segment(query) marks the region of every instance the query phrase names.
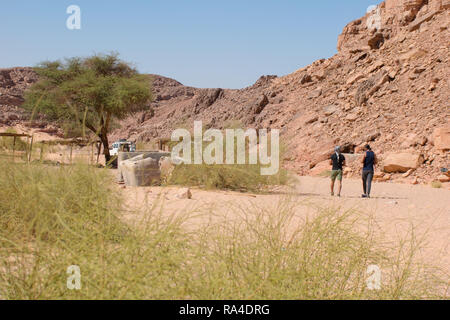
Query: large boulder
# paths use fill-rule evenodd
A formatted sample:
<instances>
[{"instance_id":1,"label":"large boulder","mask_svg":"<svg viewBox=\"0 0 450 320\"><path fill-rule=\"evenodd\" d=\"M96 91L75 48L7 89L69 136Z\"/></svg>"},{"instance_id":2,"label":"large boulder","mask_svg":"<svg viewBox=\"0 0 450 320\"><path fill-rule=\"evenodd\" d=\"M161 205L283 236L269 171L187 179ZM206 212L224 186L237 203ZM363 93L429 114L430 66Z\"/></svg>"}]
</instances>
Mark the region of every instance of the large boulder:
<instances>
[{"instance_id":1,"label":"large boulder","mask_svg":"<svg viewBox=\"0 0 450 320\"><path fill-rule=\"evenodd\" d=\"M450 125L447 125L449 126L437 128L434 130L433 137L435 148L442 151L446 151L450 150Z\"/></svg>"},{"instance_id":2,"label":"large boulder","mask_svg":"<svg viewBox=\"0 0 450 320\"><path fill-rule=\"evenodd\" d=\"M404 173L411 169L416 169L423 163L424 159L422 155L414 153L408 152L403 152L399 153L391 153L387 154L383 162L383 168L384 172L392 173L397 172Z\"/></svg>"},{"instance_id":3,"label":"large boulder","mask_svg":"<svg viewBox=\"0 0 450 320\"><path fill-rule=\"evenodd\" d=\"M121 170L126 186L149 186L160 180L160 174L159 165L157 160L152 158L145 158L147 159L136 160L132 160L124 161L121 166Z\"/></svg>"},{"instance_id":4,"label":"large boulder","mask_svg":"<svg viewBox=\"0 0 450 320\"><path fill-rule=\"evenodd\" d=\"M170 156L170 153L162 152L138 151L140 152L119 152L118 159L118 171L117 178L119 183L124 183L128 186L148 186L160 182L161 178L161 172L160 167L162 162Z\"/></svg>"}]
</instances>

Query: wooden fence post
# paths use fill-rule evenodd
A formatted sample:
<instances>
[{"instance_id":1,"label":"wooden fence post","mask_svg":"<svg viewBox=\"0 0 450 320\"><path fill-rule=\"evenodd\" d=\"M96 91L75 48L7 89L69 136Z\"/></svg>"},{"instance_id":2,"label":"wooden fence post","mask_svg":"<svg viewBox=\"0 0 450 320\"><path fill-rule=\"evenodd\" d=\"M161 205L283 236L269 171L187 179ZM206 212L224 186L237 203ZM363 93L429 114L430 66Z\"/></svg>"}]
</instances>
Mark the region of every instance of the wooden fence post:
<instances>
[{"instance_id":1,"label":"wooden fence post","mask_svg":"<svg viewBox=\"0 0 450 320\"><path fill-rule=\"evenodd\" d=\"M98 144L97 153L97 159L96 163L98 164L99 162L99 158L101 150L102 144L101 142L96 143Z\"/></svg>"},{"instance_id":2,"label":"wooden fence post","mask_svg":"<svg viewBox=\"0 0 450 320\"><path fill-rule=\"evenodd\" d=\"M90 160L90 165L93 165L93 160L94 150L93 143L91 143L91 147Z\"/></svg>"},{"instance_id":3,"label":"wooden fence post","mask_svg":"<svg viewBox=\"0 0 450 320\"><path fill-rule=\"evenodd\" d=\"M70 163L72 166L72 161L73 149L73 145L71 142L70 147Z\"/></svg>"},{"instance_id":4,"label":"wooden fence post","mask_svg":"<svg viewBox=\"0 0 450 320\"><path fill-rule=\"evenodd\" d=\"M40 147L40 161L42 164L43 160L43 155L44 143L42 143Z\"/></svg>"},{"instance_id":5,"label":"wooden fence post","mask_svg":"<svg viewBox=\"0 0 450 320\"><path fill-rule=\"evenodd\" d=\"M32 152L33 145L34 135L32 135L31 138L30 148L29 153L28 162L31 162Z\"/></svg>"},{"instance_id":6,"label":"wooden fence post","mask_svg":"<svg viewBox=\"0 0 450 320\"><path fill-rule=\"evenodd\" d=\"M16 140L16 136L14 136L13 141L13 161L15 164L15 150Z\"/></svg>"}]
</instances>

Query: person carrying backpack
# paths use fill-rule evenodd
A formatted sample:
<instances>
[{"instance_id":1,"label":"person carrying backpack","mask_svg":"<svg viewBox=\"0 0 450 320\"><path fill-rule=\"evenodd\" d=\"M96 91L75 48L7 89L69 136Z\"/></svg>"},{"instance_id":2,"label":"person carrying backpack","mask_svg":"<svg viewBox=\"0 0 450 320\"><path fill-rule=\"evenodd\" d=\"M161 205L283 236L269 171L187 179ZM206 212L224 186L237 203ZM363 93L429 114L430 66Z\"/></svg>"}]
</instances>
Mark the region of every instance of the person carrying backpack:
<instances>
[{"instance_id":1,"label":"person carrying backpack","mask_svg":"<svg viewBox=\"0 0 450 320\"><path fill-rule=\"evenodd\" d=\"M342 186L343 172L343 166L345 166L345 158L343 154L342 154L339 146L337 146L336 148L335 146L335 151L331 156L330 161L330 165L332 165L331 178L331 196L334 196L334 186L336 178L339 182L338 189L338 197L340 197L341 193Z\"/></svg>"},{"instance_id":2,"label":"person carrying backpack","mask_svg":"<svg viewBox=\"0 0 450 320\"><path fill-rule=\"evenodd\" d=\"M362 198L370 198L372 180L373 180L374 173L374 169L377 163L377 159L375 154L371 149L370 145L366 145L364 149L365 149L365 153L364 157L362 161L363 167L362 173L363 189L364 194L363 192Z\"/></svg>"}]
</instances>

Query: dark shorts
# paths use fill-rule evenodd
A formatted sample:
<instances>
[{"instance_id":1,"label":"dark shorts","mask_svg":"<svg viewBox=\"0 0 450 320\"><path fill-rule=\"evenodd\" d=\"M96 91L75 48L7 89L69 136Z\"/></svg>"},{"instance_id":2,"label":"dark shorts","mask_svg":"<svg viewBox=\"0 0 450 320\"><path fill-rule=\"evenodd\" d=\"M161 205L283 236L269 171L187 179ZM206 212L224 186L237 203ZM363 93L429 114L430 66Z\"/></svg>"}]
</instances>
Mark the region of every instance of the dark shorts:
<instances>
[{"instance_id":1,"label":"dark shorts","mask_svg":"<svg viewBox=\"0 0 450 320\"><path fill-rule=\"evenodd\" d=\"M342 170L332 170L331 172L331 176L330 176L332 181L335 181L337 178L337 180L342 181Z\"/></svg>"}]
</instances>

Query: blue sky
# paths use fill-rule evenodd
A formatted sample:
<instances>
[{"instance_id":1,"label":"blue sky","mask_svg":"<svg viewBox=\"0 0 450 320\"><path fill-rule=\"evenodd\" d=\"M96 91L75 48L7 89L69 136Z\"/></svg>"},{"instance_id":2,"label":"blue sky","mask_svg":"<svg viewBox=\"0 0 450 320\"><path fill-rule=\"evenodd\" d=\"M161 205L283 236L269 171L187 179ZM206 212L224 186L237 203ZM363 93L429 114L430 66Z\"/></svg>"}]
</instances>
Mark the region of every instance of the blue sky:
<instances>
[{"instance_id":1,"label":"blue sky","mask_svg":"<svg viewBox=\"0 0 450 320\"><path fill-rule=\"evenodd\" d=\"M318 59L330 57L336 53L337 37L347 23L364 15L367 8L371 5L380 3L380 0L319 0L312 1L294 0L129 0L125 1L111 0L15 0L2 3L0 9L0 68L19 66L33 66L42 61L116 51L120 53L121 58L134 64L140 72L161 74L175 79L186 85L204 87L241 88L252 84L262 75L270 74L285 75ZM69 5L78 5L81 9L81 30L67 30L66 25L67 15L66 10Z\"/></svg>"}]
</instances>

